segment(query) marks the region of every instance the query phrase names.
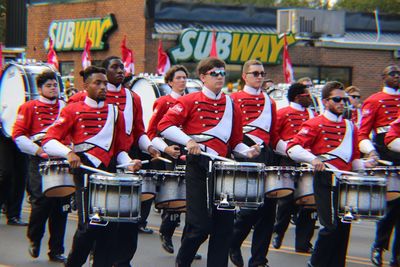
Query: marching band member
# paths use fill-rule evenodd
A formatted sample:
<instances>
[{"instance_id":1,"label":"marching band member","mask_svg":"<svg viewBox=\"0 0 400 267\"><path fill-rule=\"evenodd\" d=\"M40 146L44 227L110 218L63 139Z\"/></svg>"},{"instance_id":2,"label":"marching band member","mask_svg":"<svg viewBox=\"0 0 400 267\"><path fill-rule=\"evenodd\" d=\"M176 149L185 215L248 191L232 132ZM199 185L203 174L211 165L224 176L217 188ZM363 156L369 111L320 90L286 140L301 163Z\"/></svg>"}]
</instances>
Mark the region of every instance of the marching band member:
<instances>
[{"instance_id":1,"label":"marching band member","mask_svg":"<svg viewBox=\"0 0 400 267\"><path fill-rule=\"evenodd\" d=\"M244 90L231 94L232 99L239 108L242 115L243 131L244 129L243 142L249 146L256 144L265 146L261 150L260 156L251 160L255 162L266 163L266 165L274 165L274 155L272 149L278 138L276 128L276 103L262 90L261 86L266 75L264 68L261 62L257 60L249 60L244 64L242 72L242 78L245 82ZM265 198L263 206L256 210L252 209L241 208L237 216L234 227L234 233L230 251L230 260L237 266L243 266L244 264L240 248L252 228L254 228L251 251L251 257L249 260L249 266L267 266L268 261L266 257L271 239L275 220L276 208L276 199L270 198Z\"/></svg>"},{"instance_id":2,"label":"marching band member","mask_svg":"<svg viewBox=\"0 0 400 267\"><path fill-rule=\"evenodd\" d=\"M334 175L330 172L325 171L325 166L329 166L329 168L343 170L360 169L364 167L373 166L374 162L367 161L365 163L359 159L360 153L357 147L357 129L351 121L342 118L342 114L344 110L345 92L342 84L338 82L329 82L322 88L322 98L325 108L324 113L305 122L302 126L300 130L289 143L287 147L287 153L289 157L298 162L306 162L312 165L316 171L315 173L313 185L317 209L320 222L323 227L320 229L313 253L308 264L309 267L344 267L346 258L347 248L350 231L350 224L343 223L337 216L337 189L333 179Z\"/></svg>"},{"instance_id":3,"label":"marching band member","mask_svg":"<svg viewBox=\"0 0 400 267\"><path fill-rule=\"evenodd\" d=\"M277 128L280 139L277 144L278 153L284 156L281 160L281 166L295 166L295 163L286 157L286 150L287 144L299 131L302 124L310 118L314 118L317 114L309 108L312 102L310 92L306 85L299 83L295 83L289 87L287 96L289 101L289 106L281 109L277 111ZM294 214L296 223L295 238L295 252L312 253L312 245L310 242L314 233L315 221L314 210L297 206L293 198L293 194L278 200L276 222L274 226L274 237L272 241L274 248L279 249L281 245L284 235L289 225L291 215Z\"/></svg>"},{"instance_id":4,"label":"marching band member","mask_svg":"<svg viewBox=\"0 0 400 267\"><path fill-rule=\"evenodd\" d=\"M64 238L70 199L69 197L55 197L47 198L42 192L42 177L39 171L39 163L44 162L47 156L41 147L41 141L49 127L54 123L65 104L63 101L58 99L59 91L56 74L52 71L45 71L37 76L36 81L40 97L36 100L31 100L20 106L13 132L13 139L21 151L29 155L29 161L28 190L30 193L31 211L27 233L28 238L30 242L29 251L30 255L34 258L39 257L41 241L45 231L46 221L49 220L49 229L50 235L48 256L51 261L62 262L66 259L63 255L64 251Z\"/></svg>"},{"instance_id":5,"label":"marching band member","mask_svg":"<svg viewBox=\"0 0 400 267\"><path fill-rule=\"evenodd\" d=\"M174 162L171 164L164 164L166 170L175 170L175 165L183 165L186 163L178 158L181 154L181 148L175 144L168 145L162 138L158 136L157 126L163 116L167 113L168 109L174 106L177 100L183 95L185 91L188 72L184 66L180 65L175 65L168 70L164 77L165 81L172 89L170 94L159 98L153 103L153 115L150 120L147 133L156 149L165 153L167 158ZM174 249L172 241L172 237L175 230L178 226L180 222L180 211L163 210L162 215L161 213L162 222L160 226L160 237L163 249L170 254L174 254ZM194 259L201 259L201 254L196 254Z\"/></svg>"},{"instance_id":6,"label":"marching band member","mask_svg":"<svg viewBox=\"0 0 400 267\"><path fill-rule=\"evenodd\" d=\"M354 86L350 86L345 89L345 92L349 95L350 104L351 104L353 108L352 109L351 120L359 129L361 122L362 115L361 108L361 91L358 87Z\"/></svg>"},{"instance_id":7,"label":"marching band member","mask_svg":"<svg viewBox=\"0 0 400 267\"><path fill-rule=\"evenodd\" d=\"M224 267L228 265L228 255L233 226L234 213L229 211L221 211L216 209L213 204L207 205L210 201L207 197L207 184L206 180L210 159L200 154L202 150L214 155L227 156L230 149L237 155L251 158L259 155L259 146L255 145L253 149L242 143L242 129L240 112L232 100L221 91L225 81L225 62L216 58L205 58L198 63L197 72L203 84L202 91L186 95L179 98L174 106L170 108L158 125L158 129L165 138L187 147L188 151L186 162L186 193L187 199L186 228L176 260L176 266L181 267L190 266L199 247L209 236L207 267Z\"/></svg>"},{"instance_id":8,"label":"marching band member","mask_svg":"<svg viewBox=\"0 0 400 267\"><path fill-rule=\"evenodd\" d=\"M58 120L49 129L43 141L43 150L51 156L66 158L73 169L80 167L81 163L104 170L114 171L115 167L110 164L113 157L117 157L118 163L123 164L131 161L126 151L130 142L125 132L125 121L122 113L113 104L105 104L107 80L106 71L101 68L90 66L81 72L84 79L84 87L87 93L85 100L67 105L62 111ZM91 226L88 221L88 193L84 185L84 173L79 169L75 169L74 180L78 190L76 194L79 222L74 237L72 247L65 265L73 267L82 266L86 261L89 252L93 247L94 253L93 266L112 266L116 259L116 253L117 245L125 240L118 240L118 223L110 223L106 226ZM74 151L60 143L67 136L70 136L74 145ZM142 166L137 159L130 168L133 172Z\"/></svg>"},{"instance_id":9,"label":"marching band member","mask_svg":"<svg viewBox=\"0 0 400 267\"><path fill-rule=\"evenodd\" d=\"M362 107L362 118L360 128L359 147L361 152L367 155L373 155L385 160L391 161L396 165L400 165L400 154L390 150L384 145L384 138L389 128L390 123L394 121L397 117L397 113L400 106L400 92L399 88L400 68L395 65L390 65L383 70L382 77L385 85L381 92L375 93L366 99ZM387 250L389 245L390 236L396 221L399 220L400 212L400 198L392 201L388 201L385 215L382 219L378 221L374 243L371 250L371 260L374 265L378 266L382 266L382 258L383 250ZM393 263L397 262L397 255L393 255L392 259ZM371 131L373 134L373 141L369 138ZM396 253L393 249L391 253ZM394 243L393 246L399 246Z\"/></svg>"},{"instance_id":10,"label":"marching band member","mask_svg":"<svg viewBox=\"0 0 400 267\"><path fill-rule=\"evenodd\" d=\"M399 114L398 119L391 123L390 128L388 132L385 136L385 143L388 148L389 149L394 152L399 153L400 153L400 112L399 110Z\"/></svg>"}]
</instances>

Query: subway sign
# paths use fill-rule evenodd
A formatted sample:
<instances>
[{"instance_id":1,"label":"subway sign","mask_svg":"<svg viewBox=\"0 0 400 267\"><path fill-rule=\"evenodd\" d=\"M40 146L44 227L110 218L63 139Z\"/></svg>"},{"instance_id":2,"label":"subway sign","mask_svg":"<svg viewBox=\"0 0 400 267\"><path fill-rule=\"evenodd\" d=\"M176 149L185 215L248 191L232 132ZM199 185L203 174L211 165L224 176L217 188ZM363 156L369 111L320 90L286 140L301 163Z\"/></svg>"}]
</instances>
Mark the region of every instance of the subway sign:
<instances>
[{"instance_id":1,"label":"subway sign","mask_svg":"<svg viewBox=\"0 0 400 267\"><path fill-rule=\"evenodd\" d=\"M250 59L257 59L266 64L279 64L281 60L279 56L284 46L284 40L283 35L273 34L252 33L238 32L216 32L216 39L218 58L222 59L228 63L236 63L241 64ZM212 32L194 29L186 29L181 33L179 40L179 45L173 48L168 51L170 58L173 63L198 61L209 56L211 48ZM296 42L294 35L291 33L287 35L287 40L288 46Z\"/></svg>"},{"instance_id":2,"label":"subway sign","mask_svg":"<svg viewBox=\"0 0 400 267\"><path fill-rule=\"evenodd\" d=\"M49 37L53 40L55 51L83 51L86 41L86 35L88 35L92 42L91 50L104 50L108 49L108 45L107 41L109 34L113 32L117 27L117 23L113 14L110 14L102 18L86 18L66 20L60 20L52 21L49 27L48 32ZM45 40L45 47L48 48L48 40Z\"/></svg>"}]
</instances>

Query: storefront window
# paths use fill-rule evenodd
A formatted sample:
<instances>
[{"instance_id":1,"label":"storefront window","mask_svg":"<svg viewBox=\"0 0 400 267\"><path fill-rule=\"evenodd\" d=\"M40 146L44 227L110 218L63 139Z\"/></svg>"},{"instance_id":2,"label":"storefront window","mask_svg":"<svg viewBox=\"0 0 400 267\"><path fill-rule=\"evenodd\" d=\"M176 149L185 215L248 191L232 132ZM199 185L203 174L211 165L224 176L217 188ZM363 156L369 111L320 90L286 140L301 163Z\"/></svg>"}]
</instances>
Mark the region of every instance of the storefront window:
<instances>
[{"instance_id":1,"label":"storefront window","mask_svg":"<svg viewBox=\"0 0 400 267\"><path fill-rule=\"evenodd\" d=\"M64 84L64 88L74 87L74 62L72 61L67 61L63 62L60 62L60 73Z\"/></svg>"},{"instance_id":2,"label":"storefront window","mask_svg":"<svg viewBox=\"0 0 400 267\"><path fill-rule=\"evenodd\" d=\"M296 79L304 77L310 77L315 84L324 84L328 81L339 81L343 83L346 87L352 84L352 71L351 67L335 67L313 66L294 66L294 71Z\"/></svg>"}]
</instances>

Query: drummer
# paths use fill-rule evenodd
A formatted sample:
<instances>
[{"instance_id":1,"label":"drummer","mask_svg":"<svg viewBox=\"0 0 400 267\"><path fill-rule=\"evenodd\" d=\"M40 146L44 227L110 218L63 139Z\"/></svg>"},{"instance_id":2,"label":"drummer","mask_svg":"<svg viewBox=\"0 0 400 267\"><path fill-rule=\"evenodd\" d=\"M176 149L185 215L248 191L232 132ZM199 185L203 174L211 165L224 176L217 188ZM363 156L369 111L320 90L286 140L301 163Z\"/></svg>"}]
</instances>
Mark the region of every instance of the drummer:
<instances>
[{"instance_id":1,"label":"drummer","mask_svg":"<svg viewBox=\"0 0 400 267\"><path fill-rule=\"evenodd\" d=\"M320 222L323 227L320 229L313 253L310 260L308 266L344 267L345 265L348 242L350 231L350 224L344 223L338 218L336 207L338 194L336 186L334 182L334 174L325 170L327 166L332 169L346 170L359 169L366 167L374 166L374 161L363 161L359 159L360 153L357 147L357 129L351 121L343 119L342 115L346 98L343 85L339 82L333 81L326 84L322 90L322 101L325 107L324 113L305 122L302 126L300 130L289 143L287 147L287 153L290 158L298 162L305 162L311 164L315 170L314 181L313 185L317 209Z\"/></svg>"},{"instance_id":2,"label":"drummer","mask_svg":"<svg viewBox=\"0 0 400 267\"><path fill-rule=\"evenodd\" d=\"M89 224L87 209L88 205L88 193L85 186L84 176L85 172L78 168L82 164L104 170L114 172L116 167L109 163L115 155L119 164L132 162L127 153L129 141L125 132L125 123L123 115L113 104L105 104L107 80L106 71L102 68L91 66L80 72L84 79L84 87L87 93L86 100L67 105L62 111L59 118L49 130L43 140L43 149L49 155L67 159L74 171L74 179L78 190L76 196L78 211L78 227L75 233L71 250L65 265L73 267L82 266L86 261L92 247L94 251L93 266L112 266L116 259L116 252L117 244L122 241L117 239L118 223L110 223L106 226L94 226ZM71 137L75 149L72 150L61 143L67 136ZM127 168L133 171L139 169L141 165L140 161L135 160L133 165ZM84 211L81 207L86 207Z\"/></svg>"},{"instance_id":3,"label":"drummer","mask_svg":"<svg viewBox=\"0 0 400 267\"><path fill-rule=\"evenodd\" d=\"M64 238L68 212L70 211L69 203L70 197L54 197L48 198L42 192L42 178L39 172L39 164L45 161L48 157L41 147L41 142L47 130L55 121L66 103L58 99L59 95L59 90L56 73L50 70L43 72L36 77L37 88L40 95L38 99L29 101L20 106L16 122L13 131L13 139L21 151L29 155L29 160L28 191L30 195L31 210L27 234L30 243L28 251L33 258L37 258L40 252L41 240L43 238L47 219L49 222L49 228L50 236L48 257L50 261L62 262L66 259L63 255L64 251ZM69 143L62 140L67 145Z\"/></svg>"},{"instance_id":4,"label":"drummer","mask_svg":"<svg viewBox=\"0 0 400 267\"><path fill-rule=\"evenodd\" d=\"M276 104L263 90L261 86L266 73L261 62L257 60L250 60L244 63L242 71L242 78L245 83L243 90L232 94L231 96L233 100L238 107L242 116L243 132L243 141L247 146L260 145L264 145L259 156L250 160L255 162L264 163L267 165L274 165L274 154L272 148L278 139L276 128ZM276 199L272 198L264 198L264 205L257 209L248 209L242 208L237 215L234 227L234 232L232 244L230 250L230 260L237 266L243 266L244 264L240 248L253 226L254 228L251 250L252 254L249 260L249 267L266 265L268 261L266 257L271 239L275 220L276 208Z\"/></svg>"},{"instance_id":5,"label":"drummer","mask_svg":"<svg viewBox=\"0 0 400 267\"><path fill-rule=\"evenodd\" d=\"M362 106L362 116L360 128L359 147L361 152L368 156L373 155L382 159L393 162L396 165L400 165L400 153L393 152L386 147L384 143L384 138L389 128L390 123L396 120L400 102L400 68L396 65L390 65L383 70L382 77L384 86L381 92L376 93L368 97L364 102ZM375 239L371 251L371 260L374 265L378 266L382 265L383 250L387 250L389 245L390 237L394 226L400 215L400 199L387 202L385 215L377 224ZM392 255L392 260L393 264L399 264L397 260L398 255ZM373 132L373 140L368 136ZM399 246L396 243L392 246Z\"/></svg>"},{"instance_id":6,"label":"drummer","mask_svg":"<svg viewBox=\"0 0 400 267\"><path fill-rule=\"evenodd\" d=\"M228 256L230 241L232 236L234 212L217 210L213 204L209 210L207 203L207 175L209 168L210 158L199 154L203 151L216 156L227 156L230 149L238 156L253 158L259 155L259 146L254 144L253 149L242 143L242 130L240 112L229 97L224 94L221 90L225 82L225 62L216 58L205 58L198 63L197 72L203 84L202 91L193 93L180 97L174 106L168 110L158 125L158 129L163 137L179 144L187 146L188 154L186 160L186 188L187 196L186 231L176 259L176 267L186 267L190 266L197 251L201 244L210 236L208 250L207 267L224 267L228 265Z\"/></svg>"},{"instance_id":7,"label":"drummer","mask_svg":"<svg viewBox=\"0 0 400 267\"><path fill-rule=\"evenodd\" d=\"M184 165L186 162L179 158L181 154L181 147L175 143L166 141L171 145L168 145L161 137L157 136L157 125L162 118L167 112L169 108L173 106L180 97L184 95L188 73L187 69L182 65L175 65L168 70L164 77L165 81L171 88L171 94L158 98L153 105L153 114L150 120L148 128L148 135L152 142L155 148L164 153L166 157L172 161L172 164L164 164L163 169L174 171L177 165ZM180 222L180 211L164 210L161 215L162 219L159 232L160 232L160 237L163 249L168 253L173 254L174 252L174 247L172 241L172 237L175 230L178 226ZM201 259L201 255L197 253L193 259Z\"/></svg>"},{"instance_id":8,"label":"drummer","mask_svg":"<svg viewBox=\"0 0 400 267\"><path fill-rule=\"evenodd\" d=\"M278 110L277 115L278 119L277 126L278 132L280 139L277 144L277 152L282 155L280 165L285 166L295 166L294 162L287 158L286 149L287 143L297 134L300 129L302 124L310 118L313 118L318 115L309 108L312 102L308 85L299 82L293 84L289 87L287 95L289 102L289 106ZM274 248L279 249L281 245L284 235L289 225L290 219L292 214L294 215L296 224L295 237L295 251L303 253L312 253L312 245L310 241L313 237L316 218L314 209L301 207L296 205L294 199L293 194L278 200L277 216L274 228L274 236L272 243ZM303 78L302 80L308 83L312 79Z\"/></svg>"}]
</instances>

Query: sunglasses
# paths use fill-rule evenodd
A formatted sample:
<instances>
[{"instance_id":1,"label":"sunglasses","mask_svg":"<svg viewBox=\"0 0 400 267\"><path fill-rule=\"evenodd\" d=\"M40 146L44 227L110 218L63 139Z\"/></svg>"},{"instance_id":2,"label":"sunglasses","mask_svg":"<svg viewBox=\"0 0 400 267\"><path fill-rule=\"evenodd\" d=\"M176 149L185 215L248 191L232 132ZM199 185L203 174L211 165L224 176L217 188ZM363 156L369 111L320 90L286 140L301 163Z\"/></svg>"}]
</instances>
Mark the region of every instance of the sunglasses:
<instances>
[{"instance_id":1,"label":"sunglasses","mask_svg":"<svg viewBox=\"0 0 400 267\"><path fill-rule=\"evenodd\" d=\"M331 97L327 99L330 100L331 100L336 103L340 103L341 101L345 102L349 100L348 99L347 97L340 97L336 96L338 97Z\"/></svg>"},{"instance_id":2,"label":"sunglasses","mask_svg":"<svg viewBox=\"0 0 400 267\"><path fill-rule=\"evenodd\" d=\"M387 74L392 77L393 77L397 75L398 76L400 76L400 71L392 71Z\"/></svg>"},{"instance_id":3,"label":"sunglasses","mask_svg":"<svg viewBox=\"0 0 400 267\"><path fill-rule=\"evenodd\" d=\"M254 72L248 72L245 74L251 74L255 77L260 77L261 74L261 77L266 77L266 74L268 73L264 72L252 71Z\"/></svg>"},{"instance_id":4,"label":"sunglasses","mask_svg":"<svg viewBox=\"0 0 400 267\"><path fill-rule=\"evenodd\" d=\"M218 77L220 75L221 77L225 77L226 75L226 71L224 70L214 70L216 71L207 72L206 75L208 74L209 75L212 77Z\"/></svg>"},{"instance_id":5,"label":"sunglasses","mask_svg":"<svg viewBox=\"0 0 400 267\"><path fill-rule=\"evenodd\" d=\"M353 98L355 99L359 99L362 97L359 95L349 95Z\"/></svg>"}]
</instances>

